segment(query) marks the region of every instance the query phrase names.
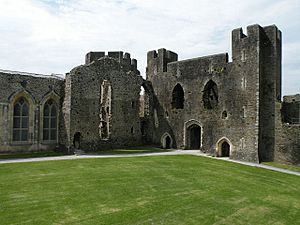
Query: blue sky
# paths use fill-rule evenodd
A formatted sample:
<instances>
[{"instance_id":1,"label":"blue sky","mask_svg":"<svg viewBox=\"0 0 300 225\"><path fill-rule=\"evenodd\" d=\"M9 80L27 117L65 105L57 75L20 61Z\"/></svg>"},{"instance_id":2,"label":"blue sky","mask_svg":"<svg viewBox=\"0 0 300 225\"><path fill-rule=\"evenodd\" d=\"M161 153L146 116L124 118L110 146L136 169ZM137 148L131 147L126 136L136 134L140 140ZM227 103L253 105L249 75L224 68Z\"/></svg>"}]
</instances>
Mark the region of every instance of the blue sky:
<instances>
[{"instance_id":1,"label":"blue sky","mask_svg":"<svg viewBox=\"0 0 300 225\"><path fill-rule=\"evenodd\" d=\"M138 60L138 67L143 76L145 72L147 51L164 47L178 53L180 60L195 57L218 53L227 52L231 55L231 30L241 26L246 31L246 26L257 23L263 26L276 24L283 33L283 94L294 94L300 92L300 0L285 0L281 1L271 0L251 1L229 0L225 1L211 0L172 0L34 0L0 0L0 68L5 69L48 74L69 72L72 68L83 63L85 54L90 51L98 51L121 50L129 53Z\"/></svg>"}]
</instances>

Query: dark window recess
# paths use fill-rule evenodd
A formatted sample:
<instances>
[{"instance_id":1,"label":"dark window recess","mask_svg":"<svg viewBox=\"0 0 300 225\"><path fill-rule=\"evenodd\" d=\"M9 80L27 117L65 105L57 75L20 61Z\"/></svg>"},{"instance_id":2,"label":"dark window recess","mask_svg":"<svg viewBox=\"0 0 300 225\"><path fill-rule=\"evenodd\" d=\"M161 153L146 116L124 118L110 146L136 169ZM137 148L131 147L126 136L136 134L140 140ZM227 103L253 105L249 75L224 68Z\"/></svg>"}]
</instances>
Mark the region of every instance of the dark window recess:
<instances>
[{"instance_id":1,"label":"dark window recess","mask_svg":"<svg viewBox=\"0 0 300 225\"><path fill-rule=\"evenodd\" d=\"M171 105L172 103L172 108L179 109L183 109L184 107L184 92L182 86L179 84L177 84L174 88L172 94L172 100Z\"/></svg>"},{"instance_id":2,"label":"dark window recess","mask_svg":"<svg viewBox=\"0 0 300 225\"><path fill-rule=\"evenodd\" d=\"M203 94L203 98L204 108L208 109L212 109L216 107L218 104L218 89L216 83L211 80L209 81L208 81L204 88Z\"/></svg>"},{"instance_id":3,"label":"dark window recess","mask_svg":"<svg viewBox=\"0 0 300 225\"><path fill-rule=\"evenodd\" d=\"M222 114L222 119L226 119L228 115L227 116L227 111L223 111Z\"/></svg>"}]
</instances>

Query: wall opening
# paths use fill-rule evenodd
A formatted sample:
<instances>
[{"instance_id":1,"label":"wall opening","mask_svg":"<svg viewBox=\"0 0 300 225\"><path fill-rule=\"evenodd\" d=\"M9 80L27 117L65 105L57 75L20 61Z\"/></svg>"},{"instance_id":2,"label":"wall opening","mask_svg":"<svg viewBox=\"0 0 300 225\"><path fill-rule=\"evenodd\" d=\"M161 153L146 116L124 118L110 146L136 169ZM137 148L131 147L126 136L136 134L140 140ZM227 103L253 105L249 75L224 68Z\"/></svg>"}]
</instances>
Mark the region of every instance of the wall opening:
<instances>
[{"instance_id":1,"label":"wall opening","mask_svg":"<svg viewBox=\"0 0 300 225\"><path fill-rule=\"evenodd\" d=\"M169 133L165 133L161 138L161 140L162 148L167 149L171 149L173 144L172 145L173 141Z\"/></svg>"},{"instance_id":2,"label":"wall opening","mask_svg":"<svg viewBox=\"0 0 300 225\"><path fill-rule=\"evenodd\" d=\"M174 88L172 94L172 103L171 101L172 108L177 109L183 109L184 107L184 91L181 85L179 84L177 84Z\"/></svg>"},{"instance_id":3,"label":"wall opening","mask_svg":"<svg viewBox=\"0 0 300 225\"><path fill-rule=\"evenodd\" d=\"M76 132L74 135L73 140L73 145L75 149L80 149L81 143L81 133L80 132Z\"/></svg>"},{"instance_id":4,"label":"wall opening","mask_svg":"<svg viewBox=\"0 0 300 225\"><path fill-rule=\"evenodd\" d=\"M149 101L150 101L149 97L149 93L145 91L145 89L142 85L140 90L139 107L139 116L142 118L149 116L149 110L150 112L149 108L150 104Z\"/></svg>"},{"instance_id":5,"label":"wall opening","mask_svg":"<svg viewBox=\"0 0 300 225\"><path fill-rule=\"evenodd\" d=\"M171 139L168 135L165 140L166 143L165 146L166 149L170 149L171 147L170 143L171 145Z\"/></svg>"},{"instance_id":6,"label":"wall opening","mask_svg":"<svg viewBox=\"0 0 300 225\"><path fill-rule=\"evenodd\" d=\"M217 156L220 157L230 157L231 146L229 141L225 138L224 138L220 140L217 145Z\"/></svg>"},{"instance_id":7,"label":"wall opening","mask_svg":"<svg viewBox=\"0 0 300 225\"><path fill-rule=\"evenodd\" d=\"M188 129L189 139L189 149L200 149L201 145L201 127L195 124L191 125Z\"/></svg>"},{"instance_id":8,"label":"wall opening","mask_svg":"<svg viewBox=\"0 0 300 225\"><path fill-rule=\"evenodd\" d=\"M112 115L111 114L111 86L109 82L110 81L104 80L101 85L101 90L100 88L101 93L100 98L100 117L99 134L101 139L109 139L110 135L110 124Z\"/></svg>"},{"instance_id":9,"label":"wall opening","mask_svg":"<svg viewBox=\"0 0 300 225\"><path fill-rule=\"evenodd\" d=\"M222 113L222 119L227 119L227 115L228 117L227 112L225 109Z\"/></svg>"},{"instance_id":10,"label":"wall opening","mask_svg":"<svg viewBox=\"0 0 300 225\"><path fill-rule=\"evenodd\" d=\"M214 109L218 104L218 90L217 86L215 82L211 80L209 80L205 86L203 92L203 100L204 108L207 109Z\"/></svg>"},{"instance_id":11,"label":"wall opening","mask_svg":"<svg viewBox=\"0 0 300 225\"><path fill-rule=\"evenodd\" d=\"M229 157L230 151L230 145L225 141L224 141L221 146L221 157Z\"/></svg>"}]
</instances>

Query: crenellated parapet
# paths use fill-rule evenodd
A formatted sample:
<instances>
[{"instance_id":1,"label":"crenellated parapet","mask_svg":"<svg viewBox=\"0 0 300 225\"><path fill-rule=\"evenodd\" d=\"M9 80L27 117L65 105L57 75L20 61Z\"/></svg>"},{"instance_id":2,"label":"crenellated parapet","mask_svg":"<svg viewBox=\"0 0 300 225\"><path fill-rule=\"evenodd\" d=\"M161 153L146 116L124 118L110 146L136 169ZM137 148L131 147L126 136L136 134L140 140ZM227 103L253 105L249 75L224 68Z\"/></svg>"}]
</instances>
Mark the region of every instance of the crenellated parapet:
<instances>
[{"instance_id":1,"label":"crenellated parapet","mask_svg":"<svg viewBox=\"0 0 300 225\"><path fill-rule=\"evenodd\" d=\"M126 52L124 53L121 51L109 51L106 55L105 52L101 51L102 52L90 52L86 54L85 59L85 64L89 64L95 61L105 57L112 58L119 62L120 63L125 66L130 66L131 70L136 71L137 71L137 60L133 58L131 58L130 54Z\"/></svg>"},{"instance_id":2,"label":"crenellated parapet","mask_svg":"<svg viewBox=\"0 0 300 225\"><path fill-rule=\"evenodd\" d=\"M148 70L155 72L153 73L167 72L167 67L168 63L174 62L178 60L178 55L174 52L162 48L157 51L156 50L150 51L147 54L147 60Z\"/></svg>"}]
</instances>

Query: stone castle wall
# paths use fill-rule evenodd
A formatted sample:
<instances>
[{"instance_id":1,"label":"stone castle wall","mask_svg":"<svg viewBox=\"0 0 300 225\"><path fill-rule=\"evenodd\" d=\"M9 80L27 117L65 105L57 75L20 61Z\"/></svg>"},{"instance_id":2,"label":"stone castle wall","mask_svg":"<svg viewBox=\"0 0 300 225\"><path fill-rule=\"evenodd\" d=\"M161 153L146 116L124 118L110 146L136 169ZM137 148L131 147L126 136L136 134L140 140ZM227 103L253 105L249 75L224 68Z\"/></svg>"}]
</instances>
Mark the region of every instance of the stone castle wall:
<instances>
[{"instance_id":1,"label":"stone castle wall","mask_svg":"<svg viewBox=\"0 0 300 225\"><path fill-rule=\"evenodd\" d=\"M88 53L86 59L86 64L75 68L68 75L66 79L68 86L68 90L65 97L65 113L70 117L67 125L68 141L69 147L74 144L75 134L80 134L80 147L84 149L97 150L119 146L139 145L142 143L141 136L139 109L140 90L143 80L136 68L136 61L130 59L130 55L127 53L123 56L123 52L109 52L107 56L103 53ZM95 55L101 58L94 58Z\"/></svg>"},{"instance_id":2,"label":"stone castle wall","mask_svg":"<svg viewBox=\"0 0 300 225\"><path fill-rule=\"evenodd\" d=\"M0 152L9 152L32 151L54 149L59 145L60 137L64 132L63 128L57 129L56 139L52 141L44 141L42 136L43 122L43 108L46 101L50 99L53 99L57 105L58 113L58 119L62 119L62 112L61 107L64 88L64 83L63 79L53 76L47 76L9 71L0 71L0 82L1 86L0 91L0 122L1 126L0 133ZM24 98L29 103L28 140L23 142L13 140L13 117L14 105L20 98ZM57 126L59 126L60 122L57 122Z\"/></svg>"},{"instance_id":3,"label":"stone castle wall","mask_svg":"<svg viewBox=\"0 0 300 225\"><path fill-rule=\"evenodd\" d=\"M234 159L253 162L272 161L299 163L299 132L300 110L299 95L285 97L281 104L281 33L275 25L264 27L257 25L247 26L246 34L239 28L232 31L232 62L228 58L228 54L224 53L179 61L176 53L163 49L148 52L147 57L146 80L141 77L137 67L137 61L131 58L129 53L117 52L89 52L85 58L85 64L75 68L63 79L56 76L48 76L8 71L0 71L0 81L2 86L0 90L0 151L30 151L63 148L71 149L78 148L88 151L93 151L124 146L133 146L145 144L160 146L164 148L198 149L216 156L228 156ZM15 123L20 118L14 117L14 108L22 97L29 106L28 141L14 141ZM56 104L58 112L56 120L57 124L55 140L45 140L45 134L49 136L45 127L46 122L51 120L45 114L45 106L49 99ZM140 96L141 87L145 92Z\"/></svg>"}]
</instances>

